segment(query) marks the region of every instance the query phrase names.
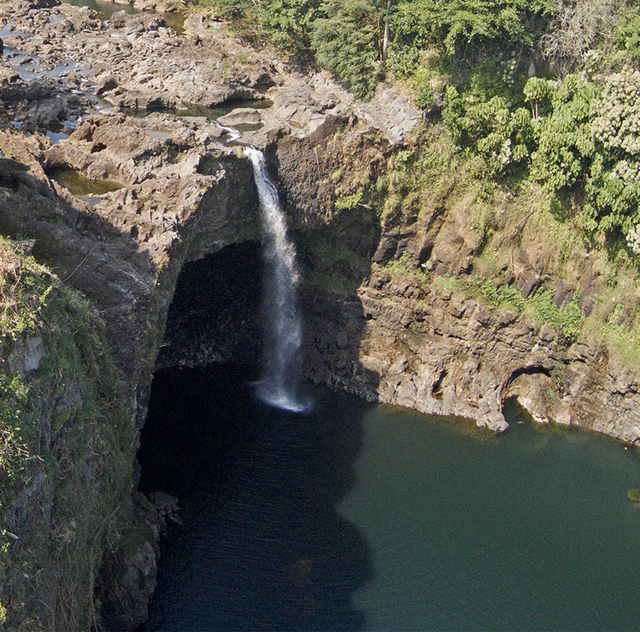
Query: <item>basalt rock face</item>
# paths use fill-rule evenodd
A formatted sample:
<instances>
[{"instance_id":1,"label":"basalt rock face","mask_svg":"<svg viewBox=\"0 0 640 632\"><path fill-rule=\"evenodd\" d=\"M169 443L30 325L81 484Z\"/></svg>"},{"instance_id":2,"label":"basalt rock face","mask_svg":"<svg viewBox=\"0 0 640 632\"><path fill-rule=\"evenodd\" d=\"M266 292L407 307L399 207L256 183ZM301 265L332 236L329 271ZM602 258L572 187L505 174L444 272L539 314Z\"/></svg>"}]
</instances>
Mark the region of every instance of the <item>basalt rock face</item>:
<instances>
[{"instance_id":1,"label":"basalt rock face","mask_svg":"<svg viewBox=\"0 0 640 632\"><path fill-rule=\"evenodd\" d=\"M309 346L310 367L313 377L366 398L418 410L424 413L473 419L481 427L500 432L509 428L501 411L506 398L516 397L538 422L581 426L636 444L640 438L639 385L637 374L609 358L606 350L593 349L579 342L568 347L553 328L537 325L528 318L515 313L487 307L474 299L455 297L449 291L433 289L426 294L420 284L403 277L395 279L374 274L358 291L358 299L344 300L341 310L317 312L315 322L319 328Z\"/></svg>"},{"instance_id":2,"label":"basalt rock face","mask_svg":"<svg viewBox=\"0 0 640 632\"><path fill-rule=\"evenodd\" d=\"M327 257L306 257L308 286L302 291L310 325L306 342L307 364L310 377L372 400L398 405L431 414L467 418L496 433L508 429L502 410L506 398L515 397L537 422L581 426L634 444L640 441L640 375L611 355L604 346L568 337L550 325L541 324L524 314L495 307L446 288L439 280L471 278L472 263L483 239L465 225L461 213L448 202L449 188L436 193L432 202L396 218L383 217L382 222L362 208L327 214L321 200L326 192L322 185L333 164L353 165L332 183L339 187L358 178L365 182L371 175L358 160L363 156L368 164L385 165L385 144L356 135L340 146L325 144L316 163L317 148L293 139L279 143L276 155L288 199L316 219L314 231L300 227L300 241L318 252L321 245L327 252ZM603 283L587 254L574 267L575 278L570 286L553 274L553 265L538 247L540 236L535 227L523 228L529 216L512 222L523 234L516 241L505 228L503 249L512 256L504 277L524 300L539 288L552 293L554 306L563 310L572 300L586 317ZM297 194L296 179L289 176L293 163L299 167L316 176L317 195L315 208ZM350 282L353 289L331 288L316 279L320 272ZM500 212L510 215L508 202ZM318 228L324 221L331 229ZM346 246L348 258L340 250Z\"/></svg>"},{"instance_id":3,"label":"basalt rock face","mask_svg":"<svg viewBox=\"0 0 640 632\"><path fill-rule=\"evenodd\" d=\"M361 128L323 139L282 136L267 151L277 172L281 194L289 205L305 279L301 297L307 314L306 364L309 377L368 399L416 409L424 413L467 418L496 433L509 428L502 413L505 400L514 396L537 422L581 426L634 444L640 441L640 376L600 344L573 338L522 313L495 307L445 288L438 280L471 278L474 260L485 239L480 231L472 229L464 218L474 214L475 195L451 199L454 185L445 178L421 206L409 205L405 213L381 213L354 198L353 207L342 211L340 202L373 185L378 174L385 173L392 148L391 139L376 130ZM552 254L540 245L545 236L530 219L531 211L515 214L513 200L507 197L499 203L499 247L504 253L504 281L524 300L540 289L552 293L554 306L563 311L571 303L588 317L604 283L588 251L573 263L571 280L557 276Z\"/></svg>"},{"instance_id":4,"label":"basalt rock face","mask_svg":"<svg viewBox=\"0 0 640 632\"><path fill-rule=\"evenodd\" d=\"M55 273L62 284L82 293L103 323L103 337L117 370L129 441L119 448L130 473L118 536L105 543L97 587L105 629L133 630L143 621L154 584L161 510L137 492L134 459L154 368L225 362L257 362L260 351L260 227L257 196L250 163L232 139L263 148L286 209L303 279L300 290L306 328L304 347L307 377L370 399L408 407L428 413L464 417L497 432L506 428L501 406L507 397L517 397L539 422L575 423L634 443L640 438L640 384L637 375L580 341L568 345L557 332L520 314L492 308L431 283L434 278L467 275L479 241L447 207L446 197L401 219L388 218L358 196L386 169L390 154L419 120L419 114L394 91L382 87L370 105L357 104L324 73L301 77L264 52L248 49L194 15L186 20L181 37L158 14L117 12L105 23L73 5L0 0L0 15L10 15L18 33L4 37L5 54L0 60L0 233L27 241L34 257ZM13 594L26 601L42 629L56 630L55 614L73 591L85 591L78 603L87 603L94 585L80 585L73 576L59 578L63 590L37 594L37 586L0 574L0 603ZM545 264L523 246L513 267L514 282L524 296L542 279ZM117 190L88 197L61 184L69 172L95 183L112 182ZM15 372L39 362L37 345L29 338L10 352ZM586 263L580 271L580 307L586 312L600 281ZM17 533L26 548L44 523L34 520ZM35 515L39 509L24 491L19 504L24 515ZM572 301L574 289L556 284L558 305ZM129 110L178 109L181 113L158 111L136 119ZM69 135L56 144L52 132Z\"/></svg>"},{"instance_id":5,"label":"basalt rock face","mask_svg":"<svg viewBox=\"0 0 640 632\"><path fill-rule=\"evenodd\" d=\"M435 193L432 202L397 218L383 217L381 221L364 208L327 212L327 181L350 195L349 182L372 178L363 163L374 165L373 173L384 170L386 145L356 133L348 141L310 146L304 141L284 139L275 151L286 197L299 209L301 251L326 251L326 256L305 256L307 286L302 290L309 323L305 348L309 377L368 399L415 409L425 413L466 418L492 431L501 432L509 428L502 413L505 400L513 396L539 422L581 426L634 444L640 441L640 376L600 345L569 338L550 325L541 324L525 314L499 308L447 288L437 281L468 278L482 238L464 224L461 213L448 202L449 187ZM575 264L572 285L553 275L553 266L538 247L540 236L535 226L524 228L528 217L510 223L523 233L516 241L505 228L503 249L512 256L504 277L523 299L540 287L553 295L554 305L563 310L572 300L586 317L603 283L587 254ZM317 188L315 203L302 199L296 184L304 167ZM331 287L322 274L343 280L351 288ZM338 164L350 165L339 178L326 178ZM501 210L505 217L511 213L508 202ZM297 164L297 178L288 175Z\"/></svg>"}]
</instances>

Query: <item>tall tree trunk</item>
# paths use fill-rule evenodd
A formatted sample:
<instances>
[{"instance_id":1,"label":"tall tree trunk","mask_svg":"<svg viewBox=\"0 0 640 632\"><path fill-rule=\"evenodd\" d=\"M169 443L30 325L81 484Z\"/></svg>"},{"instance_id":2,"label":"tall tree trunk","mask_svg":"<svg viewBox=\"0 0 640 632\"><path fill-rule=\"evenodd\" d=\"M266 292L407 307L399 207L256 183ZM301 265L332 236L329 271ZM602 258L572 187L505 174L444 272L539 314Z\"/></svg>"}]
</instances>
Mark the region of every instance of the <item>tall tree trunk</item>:
<instances>
[{"instance_id":1,"label":"tall tree trunk","mask_svg":"<svg viewBox=\"0 0 640 632\"><path fill-rule=\"evenodd\" d=\"M387 5L385 18L384 33L381 58L383 68L386 62L389 39L390 27L389 23L390 21L390 13L392 2L392 0L387 0Z\"/></svg>"}]
</instances>

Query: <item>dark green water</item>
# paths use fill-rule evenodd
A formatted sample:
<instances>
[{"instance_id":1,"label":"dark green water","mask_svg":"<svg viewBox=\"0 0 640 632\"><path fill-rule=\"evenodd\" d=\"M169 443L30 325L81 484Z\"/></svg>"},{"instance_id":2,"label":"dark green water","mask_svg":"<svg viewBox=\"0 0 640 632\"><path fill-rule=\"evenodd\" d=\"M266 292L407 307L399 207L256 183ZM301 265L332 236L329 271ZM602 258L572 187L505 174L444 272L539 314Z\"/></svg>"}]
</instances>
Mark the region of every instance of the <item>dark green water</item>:
<instances>
[{"instance_id":1,"label":"dark green water","mask_svg":"<svg viewBox=\"0 0 640 632\"><path fill-rule=\"evenodd\" d=\"M229 101L218 107L212 108L200 105L193 104L189 104L183 109L165 108L143 109L136 110L124 108L123 111L134 118L145 118L154 113L159 113L170 114L175 116L192 117L203 117L215 120L239 108L267 109L273 106L273 101L266 99L244 99ZM255 129L261 128L264 124L260 123L255 125L248 124L233 126L237 128L241 127ZM244 131L251 131L250 129Z\"/></svg>"},{"instance_id":2,"label":"dark green water","mask_svg":"<svg viewBox=\"0 0 640 632\"><path fill-rule=\"evenodd\" d=\"M56 169L49 172L48 175L68 190L73 195L91 204L97 204L102 199L98 196L123 188L122 184L110 181L102 180L92 180L85 178L73 169Z\"/></svg>"},{"instance_id":3,"label":"dark green water","mask_svg":"<svg viewBox=\"0 0 640 632\"><path fill-rule=\"evenodd\" d=\"M468 424L456 424L394 409L368 405L353 398L324 391L314 392L315 408L309 415L276 411L257 401L241 369L224 368L162 372L155 378L149 421L142 438L143 490L162 490L180 497L184 527L172 528L165 539L158 586L146 631L230 630L640 630L640 511L627 500L626 490L640 486L640 464L635 453L608 439L581 432L535 428L513 407L506 412L514 428L501 438L477 432Z\"/></svg>"},{"instance_id":4,"label":"dark green water","mask_svg":"<svg viewBox=\"0 0 640 632\"><path fill-rule=\"evenodd\" d=\"M365 612L369 630L640 630L640 512L627 500L626 490L637 485L640 475L637 455L611 440L577 431L557 431L535 428L513 407L506 412L513 429L502 437L464 435L463 427L430 421L418 415L381 408L372 409L363 416L364 446L356 463L357 483L339 505L340 513L360 528L373 552L374 580L354 594L354 605Z\"/></svg>"},{"instance_id":5,"label":"dark green water","mask_svg":"<svg viewBox=\"0 0 640 632\"><path fill-rule=\"evenodd\" d=\"M109 20L114 13L124 10L126 13L133 14L141 13L142 9L136 9L129 4L122 4L100 0L63 0L65 3L80 7L86 6L93 11L95 16L102 20ZM166 25L174 29L178 35L184 33L184 16L178 12L171 12L169 13L159 13L164 20Z\"/></svg>"}]
</instances>

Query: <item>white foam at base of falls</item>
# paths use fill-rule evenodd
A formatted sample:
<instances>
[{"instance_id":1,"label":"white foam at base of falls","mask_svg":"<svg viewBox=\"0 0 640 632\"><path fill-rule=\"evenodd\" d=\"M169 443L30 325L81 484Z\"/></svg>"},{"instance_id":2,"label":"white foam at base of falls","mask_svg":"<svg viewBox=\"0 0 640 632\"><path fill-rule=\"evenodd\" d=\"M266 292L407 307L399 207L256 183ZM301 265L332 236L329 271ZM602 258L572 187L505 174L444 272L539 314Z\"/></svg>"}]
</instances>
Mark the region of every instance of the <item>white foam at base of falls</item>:
<instances>
[{"instance_id":1,"label":"white foam at base of falls","mask_svg":"<svg viewBox=\"0 0 640 632\"><path fill-rule=\"evenodd\" d=\"M301 412L309 408L308 404L300 400L297 392L300 372L300 349L302 338L302 323L298 308L296 290L298 275L296 267L294 246L288 238L286 224L276 188L269 178L266 169L264 155L258 149L247 147L243 151L251 160L260 203L263 229L263 255L265 263L262 308L264 335L263 358L263 375L257 385L257 394L262 401L276 407L294 412Z\"/></svg>"}]
</instances>

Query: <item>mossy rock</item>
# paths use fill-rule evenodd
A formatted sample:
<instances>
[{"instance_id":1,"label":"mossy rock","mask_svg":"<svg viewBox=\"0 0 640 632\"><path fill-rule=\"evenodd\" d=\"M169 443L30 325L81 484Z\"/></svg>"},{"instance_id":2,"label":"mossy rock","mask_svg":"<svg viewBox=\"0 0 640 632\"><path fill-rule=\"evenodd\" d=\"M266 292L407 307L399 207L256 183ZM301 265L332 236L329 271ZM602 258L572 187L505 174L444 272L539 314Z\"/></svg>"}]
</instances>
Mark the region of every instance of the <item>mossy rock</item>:
<instances>
[{"instance_id":1,"label":"mossy rock","mask_svg":"<svg viewBox=\"0 0 640 632\"><path fill-rule=\"evenodd\" d=\"M635 502L640 503L640 489L631 489L627 491L627 495L629 499L633 502Z\"/></svg>"}]
</instances>

